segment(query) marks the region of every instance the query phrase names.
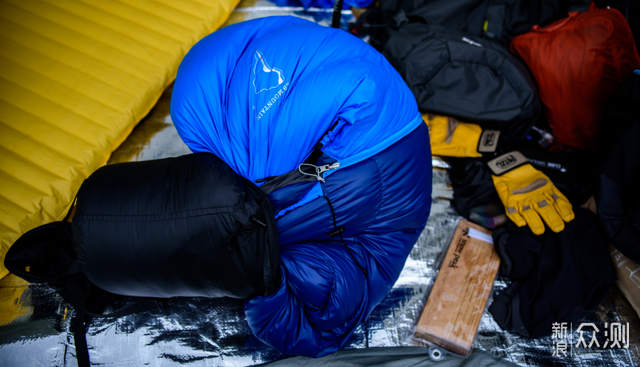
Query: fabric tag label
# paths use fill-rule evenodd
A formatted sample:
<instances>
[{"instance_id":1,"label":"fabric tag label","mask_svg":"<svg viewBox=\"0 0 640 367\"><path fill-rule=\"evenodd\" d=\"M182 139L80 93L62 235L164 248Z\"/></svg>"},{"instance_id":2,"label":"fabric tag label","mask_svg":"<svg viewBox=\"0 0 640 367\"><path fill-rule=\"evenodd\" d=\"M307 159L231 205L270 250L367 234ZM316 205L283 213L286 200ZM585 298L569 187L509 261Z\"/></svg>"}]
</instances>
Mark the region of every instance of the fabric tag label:
<instances>
[{"instance_id":1,"label":"fabric tag label","mask_svg":"<svg viewBox=\"0 0 640 367\"><path fill-rule=\"evenodd\" d=\"M479 140L478 145L478 149L477 149L479 153L491 153L495 152L498 144L498 140L501 132L498 130L484 130Z\"/></svg>"},{"instance_id":2,"label":"fabric tag label","mask_svg":"<svg viewBox=\"0 0 640 367\"><path fill-rule=\"evenodd\" d=\"M513 151L502 155L488 162L487 165L490 168L494 175L498 176L503 174L513 169L526 163L528 163L528 159L524 155L518 151Z\"/></svg>"}]
</instances>

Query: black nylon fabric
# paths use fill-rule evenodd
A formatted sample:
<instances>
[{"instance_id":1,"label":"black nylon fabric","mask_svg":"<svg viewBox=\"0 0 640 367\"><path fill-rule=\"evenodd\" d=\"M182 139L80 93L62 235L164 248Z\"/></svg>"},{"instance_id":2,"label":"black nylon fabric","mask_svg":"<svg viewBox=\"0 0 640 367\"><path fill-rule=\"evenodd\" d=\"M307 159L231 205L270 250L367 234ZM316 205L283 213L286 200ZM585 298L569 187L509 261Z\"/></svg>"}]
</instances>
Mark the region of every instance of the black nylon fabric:
<instances>
[{"instance_id":1,"label":"black nylon fabric","mask_svg":"<svg viewBox=\"0 0 640 367\"><path fill-rule=\"evenodd\" d=\"M82 307L93 314L100 314L109 303L123 297L109 293L90 283L78 264L73 242L72 225L68 222L52 222L33 229L22 235L12 246L5 257L4 264L10 272L32 283L47 283L53 287L63 299L77 308ZM75 298L79 295L74 295L69 286L71 285L80 290L87 305L77 304Z\"/></svg>"},{"instance_id":2,"label":"black nylon fabric","mask_svg":"<svg viewBox=\"0 0 640 367\"><path fill-rule=\"evenodd\" d=\"M613 95L603 109L602 128L598 137L598 152L603 161L598 177L596 199L599 220L615 247L628 257L636 262L640 263L640 146L638 142L640 138L640 75L634 74L627 79Z\"/></svg>"},{"instance_id":3,"label":"black nylon fabric","mask_svg":"<svg viewBox=\"0 0 640 367\"><path fill-rule=\"evenodd\" d=\"M500 42L506 46L510 43L512 39L521 34L529 32L532 26L536 25L545 26L557 20L567 16L567 9L572 1L566 0L490 0L486 15L488 22L488 30L481 33L486 37ZM588 6L588 1L583 9L584 11Z\"/></svg>"},{"instance_id":4,"label":"black nylon fabric","mask_svg":"<svg viewBox=\"0 0 640 367\"><path fill-rule=\"evenodd\" d=\"M454 193L453 196L453 203L459 214L469 219L471 209L475 207L492 203L501 203L493 183L490 171L484 162L477 159L463 158L461 159L452 159L451 162L452 169L451 174L451 181Z\"/></svg>"},{"instance_id":5,"label":"black nylon fabric","mask_svg":"<svg viewBox=\"0 0 640 367\"><path fill-rule=\"evenodd\" d=\"M411 16L420 16L430 24L440 24L453 31L495 40L506 46L518 35L528 32L532 26L537 24L546 25L556 20L566 16L566 12L561 11L568 6L569 1L547 0L424 0L414 2L412 11L406 13ZM483 30L487 21L487 31Z\"/></svg>"},{"instance_id":6,"label":"black nylon fabric","mask_svg":"<svg viewBox=\"0 0 640 367\"><path fill-rule=\"evenodd\" d=\"M31 282L45 282L52 286L76 311L71 326L74 336L78 366L90 366L85 334L87 317L117 317L166 305L168 301L157 299L180 296L225 297L245 298L272 293L281 282L279 247L273 207L267 195L252 183L238 175L217 157L211 154L202 153L161 160L115 164L100 168L84 182L78 193L73 223L68 222L71 210L64 221L49 223L33 229L21 236L8 251L4 261L7 270ZM136 304L107 315L102 314L105 307L124 296L135 296Z\"/></svg>"},{"instance_id":7,"label":"black nylon fabric","mask_svg":"<svg viewBox=\"0 0 640 367\"><path fill-rule=\"evenodd\" d=\"M9 271L32 283L47 282L55 283L61 277L69 274L76 257L72 239L71 223L63 222L53 222L35 228L22 235L9 249L5 258L4 263ZM29 267L29 272L25 269Z\"/></svg>"},{"instance_id":8,"label":"black nylon fabric","mask_svg":"<svg viewBox=\"0 0 640 367\"><path fill-rule=\"evenodd\" d=\"M599 187L596 197L598 216L608 236L616 248L633 261L640 263L640 144L640 117L634 125L630 128L605 162L603 169L599 178Z\"/></svg>"},{"instance_id":9,"label":"black nylon fabric","mask_svg":"<svg viewBox=\"0 0 640 367\"><path fill-rule=\"evenodd\" d=\"M578 10L585 11L589 4L589 0L578 5L576 0L395 0L382 0L379 7L382 12L374 14L367 22L357 29L358 33L366 33L371 35L371 44L380 49L385 45L389 38L403 24L396 20L407 19L411 21L442 26L453 32L461 33L493 40L507 47L513 38L530 31L531 27L535 25L545 26L559 19L566 17L568 10Z\"/></svg>"},{"instance_id":10,"label":"black nylon fabric","mask_svg":"<svg viewBox=\"0 0 640 367\"><path fill-rule=\"evenodd\" d=\"M507 140L518 140L525 136L540 114L540 105L535 84L524 65L504 47L494 42L460 33L454 33L440 26L417 23L410 23L405 25L391 37L384 49L383 54L399 72L410 88L417 100L420 112L432 112L457 118L462 121L476 123L487 129L496 129L503 132L502 137Z\"/></svg>"},{"instance_id":11,"label":"black nylon fabric","mask_svg":"<svg viewBox=\"0 0 640 367\"><path fill-rule=\"evenodd\" d=\"M270 294L280 283L280 257L273 207L266 195L252 183L238 175L213 154L200 153L180 157L151 161L114 164L100 168L85 181L79 190L76 211L73 221L73 233L78 259L88 279L102 289L121 295L166 298L180 296L245 298Z\"/></svg>"},{"instance_id":12,"label":"black nylon fabric","mask_svg":"<svg viewBox=\"0 0 640 367\"><path fill-rule=\"evenodd\" d=\"M618 279L607 248L607 240L598 225L596 215L583 208L573 208L576 215L574 220L565 224L565 229L559 233L554 233L548 228L542 236L536 236L526 227L518 228L512 225L495 230L493 234L496 250L503 261L500 272L515 281L496 297L488 310L500 326L508 331L535 338L551 335L553 322L578 322L593 312L608 295L610 285Z\"/></svg>"},{"instance_id":13,"label":"black nylon fabric","mask_svg":"<svg viewBox=\"0 0 640 367\"><path fill-rule=\"evenodd\" d=\"M602 128L598 132L598 145L597 149L598 155L602 157L601 164L605 160L615 146L640 116L640 75L634 73L629 76L612 95L603 108L601 124Z\"/></svg>"},{"instance_id":14,"label":"black nylon fabric","mask_svg":"<svg viewBox=\"0 0 640 367\"><path fill-rule=\"evenodd\" d=\"M421 17L428 24L435 24L440 25L455 32L468 34L474 36L482 36L482 29L485 19L487 10L490 5L491 1L483 0L418 0L411 3L411 10L407 11L408 15Z\"/></svg>"}]
</instances>

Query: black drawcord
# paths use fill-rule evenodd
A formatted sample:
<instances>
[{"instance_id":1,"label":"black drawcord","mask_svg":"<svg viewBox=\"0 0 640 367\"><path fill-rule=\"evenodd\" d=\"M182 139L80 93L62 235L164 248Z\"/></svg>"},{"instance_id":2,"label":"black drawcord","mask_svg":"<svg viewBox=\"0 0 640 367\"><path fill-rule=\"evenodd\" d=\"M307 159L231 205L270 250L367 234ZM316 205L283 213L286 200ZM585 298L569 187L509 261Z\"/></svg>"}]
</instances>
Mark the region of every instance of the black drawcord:
<instances>
[{"instance_id":1,"label":"black drawcord","mask_svg":"<svg viewBox=\"0 0 640 367\"><path fill-rule=\"evenodd\" d=\"M345 231L343 226L338 227L335 214L334 209L331 202L327 196L323 196L327 201L329 205L332 215L334 226L334 230L330 232L331 237L333 237L337 234L340 238L344 247L346 248L350 256L366 277L368 278L368 273L366 269L361 265L355 257L350 249L346 244L341 234Z\"/></svg>"},{"instance_id":2,"label":"black drawcord","mask_svg":"<svg viewBox=\"0 0 640 367\"><path fill-rule=\"evenodd\" d=\"M265 228L267 227L266 223L261 221L255 216L251 218L251 224L245 226L240 223L238 229L229 236L227 240L227 248L230 252L234 252L233 246L238 247L235 243L238 235L242 233L247 233L254 232L257 224ZM262 200L260 200L258 210L256 214L257 215L263 211L263 204L264 204Z\"/></svg>"},{"instance_id":3,"label":"black drawcord","mask_svg":"<svg viewBox=\"0 0 640 367\"><path fill-rule=\"evenodd\" d=\"M252 222L250 225L244 226L240 223L239 228L228 237L227 242L228 246L227 247L228 251L233 252L234 252L234 246L237 247L236 240L238 235L242 233L249 233L254 231L255 229L255 222Z\"/></svg>"}]
</instances>

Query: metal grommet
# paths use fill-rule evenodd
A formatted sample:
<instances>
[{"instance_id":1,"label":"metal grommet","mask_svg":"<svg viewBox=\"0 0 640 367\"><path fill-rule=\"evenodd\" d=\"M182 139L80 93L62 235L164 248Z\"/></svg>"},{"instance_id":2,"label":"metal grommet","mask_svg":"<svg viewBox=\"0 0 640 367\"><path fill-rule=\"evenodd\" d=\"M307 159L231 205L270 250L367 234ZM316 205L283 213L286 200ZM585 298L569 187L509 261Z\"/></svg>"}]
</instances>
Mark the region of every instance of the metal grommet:
<instances>
[{"instance_id":1,"label":"metal grommet","mask_svg":"<svg viewBox=\"0 0 640 367\"><path fill-rule=\"evenodd\" d=\"M446 354L444 351L439 348L435 347L429 347L429 354L430 358L434 361L440 361L444 359Z\"/></svg>"}]
</instances>

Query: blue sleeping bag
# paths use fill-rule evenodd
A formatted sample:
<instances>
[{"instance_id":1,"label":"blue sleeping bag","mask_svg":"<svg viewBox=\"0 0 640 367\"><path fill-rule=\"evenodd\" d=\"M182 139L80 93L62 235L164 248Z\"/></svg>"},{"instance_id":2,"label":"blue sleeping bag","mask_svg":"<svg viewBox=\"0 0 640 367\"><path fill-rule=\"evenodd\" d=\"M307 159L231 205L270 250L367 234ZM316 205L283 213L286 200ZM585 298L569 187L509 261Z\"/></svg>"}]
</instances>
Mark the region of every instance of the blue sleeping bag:
<instances>
[{"instance_id":1,"label":"blue sleeping bag","mask_svg":"<svg viewBox=\"0 0 640 367\"><path fill-rule=\"evenodd\" d=\"M279 289L271 295L246 300L245 308L248 325L259 339L284 353L316 357L338 351L391 289L428 218L431 200L431 158L428 131L419 114L414 97L399 75L378 52L364 42L343 31L325 27L294 17L271 17L253 20L226 27L204 38L191 49L181 64L174 87L171 104L171 115L181 137L193 152L210 152L218 156L239 174L253 181L290 172L307 159L318 142L322 142L322 153L316 165L339 162L339 167L322 173L323 181L297 183L274 191L268 194L275 204L283 274ZM328 232L342 226L345 232L332 238Z\"/></svg>"},{"instance_id":2,"label":"blue sleeping bag","mask_svg":"<svg viewBox=\"0 0 640 367\"><path fill-rule=\"evenodd\" d=\"M305 8L317 7L324 8L334 8L334 0L275 0L273 1L276 5L283 6L302 6ZM365 8L374 2L371 0L344 0L343 4L343 8L353 7L360 8Z\"/></svg>"}]
</instances>

